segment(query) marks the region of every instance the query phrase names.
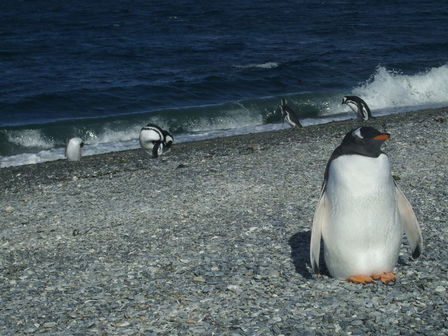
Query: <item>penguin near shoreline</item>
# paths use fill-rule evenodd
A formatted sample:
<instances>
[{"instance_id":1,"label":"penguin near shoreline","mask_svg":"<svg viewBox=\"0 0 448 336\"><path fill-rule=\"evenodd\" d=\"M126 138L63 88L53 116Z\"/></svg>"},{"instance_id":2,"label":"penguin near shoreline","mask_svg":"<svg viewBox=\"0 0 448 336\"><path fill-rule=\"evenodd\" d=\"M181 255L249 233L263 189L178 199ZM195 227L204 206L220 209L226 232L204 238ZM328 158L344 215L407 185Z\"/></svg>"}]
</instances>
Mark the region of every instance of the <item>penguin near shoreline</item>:
<instances>
[{"instance_id":1,"label":"penguin near shoreline","mask_svg":"<svg viewBox=\"0 0 448 336\"><path fill-rule=\"evenodd\" d=\"M364 100L357 96L344 96L344 97L342 101L343 106L344 104L350 107L351 110L356 113L359 119L366 121L373 118L370 109L367 104Z\"/></svg>"},{"instance_id":2,"label":"penguin near shoreline","mask_svg":"<svg viewBox=\"0 0 448 336\"><path fill-rule=\"evenodd\" d=\"M301 128L302 126L299 120L295 111L290 108L287 104L287 103L286 99L282 98L279 107L281 114L285 121L287 121L292 127Z\"/></svg>"},{"instance_id":3,"label":"penguin near shoreline","mask_svg":"<svg viewBox=\"0 0 448 336\"><path fill-rule=\"evenodd\" d=\"M418 258L424 249L421 230L411 205L395 182L391 174L391 167L388 156L381 149L381 145L391 136L387 133L382 133L371 127L359 127L347 133L342 142L333 152L326 166L320 199L317 206L313 220L310 247L310 260L313 272L319 273L320 244L323 239L325 265L332 277L358 283L368 283L378 279L385 283L396 280L393 270L397 262L404 228L414 259Z\"/></svg>"},{"instance_id":4,"label":"penguin near shoreline","mask_svg":"<svg viewBox=\"0 0 448 336\"><path fill-rule=\"evenodd\" d=\"M157 158L164 153L166 153L170 150L172 145L174 141L174 137L167 131L154 124L148 124L141 129L139 137L139 141L141 146L147 153L151 154L153 158Z\"/></svg>"},{"instance_id":5,"label":"penguin near shoreline","mask_svg":"<svg viewBox=\"0 0 448 336\"><path fill-rule=\"evenodd\" d=\"M82 154L81 148L85 145L82 139L78 137L75 137L70 139L67 143L65 150L65 154L66 158L70 161L80 161Z\"/></svg>"}]
</instances>

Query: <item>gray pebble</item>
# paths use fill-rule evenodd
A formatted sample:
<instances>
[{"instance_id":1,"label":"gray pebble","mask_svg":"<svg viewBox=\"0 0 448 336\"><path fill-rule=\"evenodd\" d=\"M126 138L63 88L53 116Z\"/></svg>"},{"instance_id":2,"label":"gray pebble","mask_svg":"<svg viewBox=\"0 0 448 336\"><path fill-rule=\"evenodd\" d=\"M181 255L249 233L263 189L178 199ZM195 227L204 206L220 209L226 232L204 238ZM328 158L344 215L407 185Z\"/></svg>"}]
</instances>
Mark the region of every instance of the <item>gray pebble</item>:
<instances>
[{"instance_id":1,"label":"gray pebble","mask_svg":"<svg viewBox=\"0 0 448 336\"><path fill-rule=\"evenodd\" d=\"M436 123L433 116L447 116L447 111L441 110L380 117L368 122L373 126L393 134L384 149L390 155L394 175L399 176L400 186L413 205L422 227L425 247L422 257L413 262L405 239L396 271L399 280L391 287L377 283L361 286L323 276L312 275L308 266L310 227L328 157L346 132L359 124L354 120L307 127L293 132L285 131L246 135L177 145L161 160L146 160L140 151L127 151L84 158L80 165L69 165L63 160L35 165L0 169L0 286L1 294L0 335L15 335L41 333L60 335L248 335L448 335L447 282L446 215L448 211L445 167L447 163L448 123Z\"/></svg>"}]
</instances>

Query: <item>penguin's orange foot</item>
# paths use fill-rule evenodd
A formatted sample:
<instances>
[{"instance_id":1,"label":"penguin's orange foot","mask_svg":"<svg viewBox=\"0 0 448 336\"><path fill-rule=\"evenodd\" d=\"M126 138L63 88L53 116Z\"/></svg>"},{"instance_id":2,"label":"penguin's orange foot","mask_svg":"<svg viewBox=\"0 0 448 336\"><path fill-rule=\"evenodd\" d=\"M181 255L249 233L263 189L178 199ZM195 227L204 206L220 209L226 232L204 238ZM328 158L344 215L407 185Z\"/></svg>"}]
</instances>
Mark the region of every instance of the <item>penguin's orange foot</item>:
<instances>
[{"instance_id":1,"label":"penguin's orange foot","mask_svg":"<svg viewBox=\"0 0 448 336\"><path fill-rule=\"evenodd\" d=\"M369 276L363 275L353 275L355 276L351 276L346 279L347 281L360 284L364 284L373 282L373 278Z\"/></svg>"},{"instance_id":2,"label":"penguin's orange foot","mask_svg":"<svg viewBox=\"0 0 448 336\"><path fill-rule=\"evenodd\" d=\"M396 276L391 272L385 272L381 273L372 275L372 278L376 280L381 280L382 283L386 284L392 281L396 281Z\"/></svg>"}]
</instances>

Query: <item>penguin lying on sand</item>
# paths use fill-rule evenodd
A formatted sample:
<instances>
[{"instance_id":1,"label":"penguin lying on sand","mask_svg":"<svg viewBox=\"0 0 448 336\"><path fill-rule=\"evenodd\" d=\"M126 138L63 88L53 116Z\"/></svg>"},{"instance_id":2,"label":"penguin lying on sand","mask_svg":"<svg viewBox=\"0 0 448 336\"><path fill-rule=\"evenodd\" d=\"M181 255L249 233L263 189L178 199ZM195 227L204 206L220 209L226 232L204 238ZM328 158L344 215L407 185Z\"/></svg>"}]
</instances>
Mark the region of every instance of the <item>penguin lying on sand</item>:
<instances>
[{"instance_id":1,"label":"penguin lying on sand","mask_svg":"<svg viewBox=\"0 0 448 336\"><path fill-rule=\"evenodd\" d=\"M286 121L293 127L302 127L302 126L298 118L296 113L287 105L287 100L282 98L279 106L281 113L281 114L285 121Z\"/></svg>"},{"instance_id":2,"label":"penguin lying on sand","mask_svg":"<svg viewBox=\"0 0 448 336\"><path fill-rule=\"evenodd\" d=\"M391 173L391 166L387 155L381 151L381 144L391 136L370 127L360 127L347 133L340 146L335 149L327 164L321 195L313 220L310 249L310 260L313 271L318 273L321 236L324 244L324 259L329 272L333 277L359 283L371 282L375 279L379 279L384 283L395 280L395 276L392 272L397 261L401 244L403 228L406 233L414 260L419 257L423 250L423 244L421 231L412 207L393 179Z\"/></svg>"},{"instance_id":3,"label":"penguin lying on sand","mask_svg":"<svg viewBox=\"0 0 448 336\"><path fill-rule=\"evenodd\" d=\"M174 141L173 136L169 132L162 129L158 126L153 124L148 124L141 129L139 139L141 147L155 158L169 151Z\"/></svg>"},{"instance_id":4,"label":"penguin lying on sand","mask_svg":"<svg viewBox=\"0 0 448 336\"><path fill-rule=\"evenodd\" d=\"M82 139L78 137L74 137L69 140L65 149L65 154L66 158L70 161L79 161L81 158L82 154L81 149L84 145L84 143Z\"/></svg>"},{"instance_id":5,"label":"penguin lying on sand","mask_svg":"<svg viewBox=\"0 0 448 336\"><path fill-rule=\"evenodd\" d=\"M356 96L344 96L343 101L342 99L342 104L348 105L352 110L352 111L356 113L359 119L366 121L373 118L370 110L366 102L362 99Z\"/></svg>"}]
</instances>

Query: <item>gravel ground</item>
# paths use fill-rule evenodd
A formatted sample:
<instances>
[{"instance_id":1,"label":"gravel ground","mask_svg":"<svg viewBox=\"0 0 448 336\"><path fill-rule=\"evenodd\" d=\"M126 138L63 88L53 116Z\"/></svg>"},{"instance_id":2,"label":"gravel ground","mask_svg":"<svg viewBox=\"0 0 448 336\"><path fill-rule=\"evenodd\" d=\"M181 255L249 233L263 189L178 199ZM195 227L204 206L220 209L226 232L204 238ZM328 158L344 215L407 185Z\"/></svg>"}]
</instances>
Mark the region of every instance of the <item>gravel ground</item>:
<instances>
[{"instance_id":1,"label":"gravel ground","mask_svg":"<svg viewBox=\"0 0 448 336\"><path fill-rule=\"evenodd\" d=\"M447 170L448 121L435 120L439 116L448 119L447 108L378 118L368 123L393 135L383 148L391 158L394 175L413 206L422 227L425 249L421 258L416 261L411 260L405 238L396 272L398 281L390 286L379 283L359 285L311 274L308 263L310 228L327 159L347 131L359 124L355 121L347 121L296 129L174 145L171 153L154 161L138 150L86 157L77 163L62 161L0 169L0 335L45 334L62 335L448 335Z\"/></svg>"}]
</instances>

